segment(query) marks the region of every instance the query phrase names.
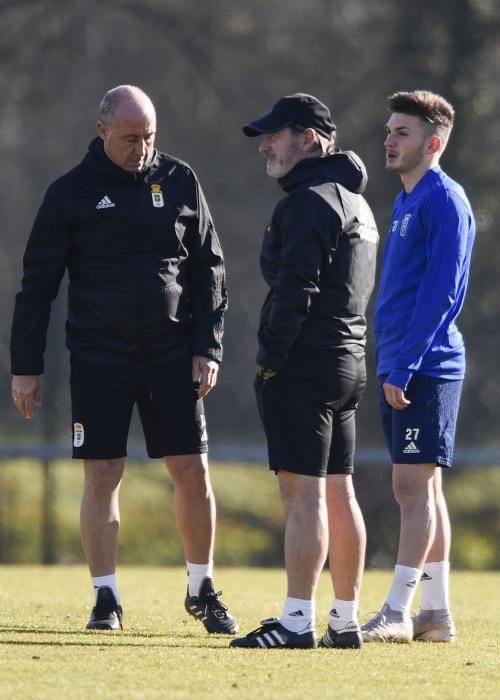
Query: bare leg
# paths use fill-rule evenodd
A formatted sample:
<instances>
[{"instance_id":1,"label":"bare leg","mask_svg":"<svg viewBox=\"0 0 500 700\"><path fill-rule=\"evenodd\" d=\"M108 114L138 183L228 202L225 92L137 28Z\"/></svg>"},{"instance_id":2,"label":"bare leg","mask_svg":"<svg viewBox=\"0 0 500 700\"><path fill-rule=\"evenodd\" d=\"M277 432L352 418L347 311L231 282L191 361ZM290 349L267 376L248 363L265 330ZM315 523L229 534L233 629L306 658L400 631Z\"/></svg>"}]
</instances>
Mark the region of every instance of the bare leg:
<instances>
[{"instance_id":1,"label":"bare leg","mask_svg":"<svg viewBox=\"0 0 500 700\"><path fill-rule=\"evenodd\" d=\"M397 563L399 565L421 569L434 538L436 530L436 508L434 486L435 464L393 464L393 486L395 498L399 505L401 514L400 535Z\"/></svg>"},{"instance_id":2,"label":"bare leg","mask_svg":"<svg viewBox=\"0 0 500 700\"><path fill-rule=\"evenodd\" d=\"M116 568L117 552L117 540L120 520L119 503L119 491L125 465L125 458L108 460L84 460L84 489L81 504L80 520L82 541L91 576L101 576L113 574Z\"/></svg>"},{"instance_id":3,"label":"bare leg","mask_svg":"<svg viewBox=\"0 0 500 700\"><path fill-rule=\"evenodd\" d=\"M207 454L192 454L190 455L170 456L165 458L166 465L174 482L176 522L183 544L186 560L194 563L205 564L212 560L214 547L216 512L215 500L209 476Z\"/></svg>"},{"instance_id":4,"label":"bare leg","mask_svg":"<svg viewBox=\"0 0 500 700\"><path fill-rule=\"evenodd\" d=\"M285 545L285 563L287 571L288 597L309 600L314 598L320 573L325 563L328 545L328 527L325 492L325 479L295 474L280 469L278 475L281 494L286 512Z\"/></svg>"},{"instance_id":5,"label":"bare leg","mask_svg":"<svg viewBox=\"0 0 500 700\"><path fill-rule=\"evenodd\" d=\"M442 488L442 468L435 468L434 486L436 510L436 529L435 536L426 558L426 562L435 562L448 561L451 544L451 526L446 502Z\"/></svg>"},{"instance_id":6,"label":"bare leg","mask_svg":"<svg viewBox=\"0 0 500 700\"><path fill-rule=\"evenodd\" d=\"M366 532L363 517L356 498L351 475L331 475L327 476L326 492L329 528L329 561L331 577L336 598L347 601L358 600L364 565L366 542Z\"/></svg>"},{"instance_id":7,"label":"bare leg","mask_svg":"<svg viewBox=\"0 0 500 700\"><path fill-rule=\"evenodd\" d=\"M431 638L440 641L452 641L454 633L449 615L441 616L442 611L449 611L450 606L449 591L449 556L451 541L451 527L445 499L442 489L442 469L437 468L434 481L434 489L436 504L436 530L434 538L426 557L424 568L426 577L422 582L421 610L428 611L440 610L440 615L437 619L437 623L440 628L432 633ZM430 624L428 613L423 613L422 622L423 626Z\"/></svg>"}]
</instances>

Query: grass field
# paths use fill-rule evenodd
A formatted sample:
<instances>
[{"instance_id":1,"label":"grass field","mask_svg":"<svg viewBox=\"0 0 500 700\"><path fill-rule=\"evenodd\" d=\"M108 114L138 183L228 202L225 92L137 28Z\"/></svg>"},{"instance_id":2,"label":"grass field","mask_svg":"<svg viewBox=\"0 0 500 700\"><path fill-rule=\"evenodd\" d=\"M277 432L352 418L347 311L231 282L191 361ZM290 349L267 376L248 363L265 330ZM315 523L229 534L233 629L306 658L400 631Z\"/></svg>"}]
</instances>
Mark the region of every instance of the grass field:
<instances>
[{"instance_id":1,"label":"grass field","mask_svg":"<svg viewBox=\"0 0 500 700\"><path fill-rule=\"evenodd\" d=\"M152 568L122 567L118 573L124 611L124 633L87 632L83 630L91 608L90 585L85 567L34 567L4 566L0 568L0 698L217 698L259 699L360 698L500 698L500 574L456 572L452 577L452 594L459 639L454 645L415 643L407 645L367 645L361 650L278 650L270 651L229 649L226 637L207 635L200 624L187 617L183 609L185 574L181 568ZM286 580L281 570L231 568L217 571L217 583L245 632L258 626L260 619L280 614ZM389 572L366 572L361 603L362 617L380 606L390 581ZM323 573L318 594L318 631L323 630L331 595L328 576Z\"/></svg>"}]
</instances>

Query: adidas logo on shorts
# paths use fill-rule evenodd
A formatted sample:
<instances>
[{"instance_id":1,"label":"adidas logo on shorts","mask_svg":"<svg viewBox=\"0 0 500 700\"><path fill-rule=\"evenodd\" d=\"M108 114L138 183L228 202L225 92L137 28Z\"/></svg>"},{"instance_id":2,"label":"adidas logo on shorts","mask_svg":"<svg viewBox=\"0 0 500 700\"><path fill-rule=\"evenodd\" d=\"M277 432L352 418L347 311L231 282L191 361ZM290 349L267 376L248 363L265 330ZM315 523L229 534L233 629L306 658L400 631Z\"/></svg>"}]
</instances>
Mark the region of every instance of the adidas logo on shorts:
<instances>
[{"instance_id":1,"label":"adidas logo on shorts","mask_svg":"<svg viewBox=\"0 0 500 700\"><path fill-rule=\"evenodd\" d=\"M403 453L404 454L418 454L420 453L420 449L416 446L414 442L412 441L404 448Z\"/></svg>"}]
</instances>

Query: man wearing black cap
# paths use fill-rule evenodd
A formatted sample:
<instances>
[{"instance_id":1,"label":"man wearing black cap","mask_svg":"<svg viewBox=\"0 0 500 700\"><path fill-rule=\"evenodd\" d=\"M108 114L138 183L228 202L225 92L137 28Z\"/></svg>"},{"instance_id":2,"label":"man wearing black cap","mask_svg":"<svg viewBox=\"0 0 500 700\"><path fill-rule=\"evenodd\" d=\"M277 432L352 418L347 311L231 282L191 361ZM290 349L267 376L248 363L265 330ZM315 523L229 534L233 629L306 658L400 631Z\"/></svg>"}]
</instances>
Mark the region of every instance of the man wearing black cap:
<instances>
[{"instance_id":1,"label":"man wearing black cap","mask_svg":"<svg viewBox=\"0 0 500 700\"><path fill-rule=\"evenodd\" d=\"M308 648L317 646L314 624L314 599L319 576L328 553L335 595L329 617L328 628L318 644L328 647L359 648L363 645L358 623L358 596L363 567L366 536L364 524L352 483L356 409L365 384L366 309L374 281L378 234L372 213L362 195L367 180L364 165L354 153L335 150L336 129L327 106L308 94L298 93L281 98L263 117L242 127L247 136L262 136L259 151L267 160L267 174L276 179L286 194L278 203L265 233L261 256L262 273L270 289L261 313L255 387L259 410L267 438L270 469L278 474L281 495L286 511L285 551L288 585L287 596L281 618L264 620L260 628L231 642L231 646L251 648Z\"/></svg>"}]
</instances>

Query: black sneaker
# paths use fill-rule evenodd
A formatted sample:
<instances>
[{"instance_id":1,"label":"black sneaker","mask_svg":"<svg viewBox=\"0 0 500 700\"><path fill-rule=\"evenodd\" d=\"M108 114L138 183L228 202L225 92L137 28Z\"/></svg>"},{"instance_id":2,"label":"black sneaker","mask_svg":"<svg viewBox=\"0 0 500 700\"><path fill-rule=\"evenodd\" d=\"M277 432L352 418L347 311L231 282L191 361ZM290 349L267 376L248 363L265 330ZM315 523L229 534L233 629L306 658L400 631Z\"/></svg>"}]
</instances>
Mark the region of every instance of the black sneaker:
<instances>
[{"instance_id":1,"label":"black sneaker","mask_svg":"<svg viewBox=\"0 0 500 700\"><path fill-rule=\"evenodd\" d=\"M107 586L103 586L98 589L96 604L92 611L91 616L86 628L94 630L122 630L122 607L117 604L115 597L111 589Z\"/></svg>"},{"instance_id":2,"label":"black sneaker","mask_svg":"<svg viewBox=\"0 0 500 700\"><path fill-rule=\"evenodd\" d=\"M335 631L328 625L326 632L320 640L318 646L321 647L335 648L352 649L360 649L363 645L363 640L361 632L359 628L355 629L348 629L348 626L339 631Z\"/></svg>"},{"instance_id":3,"label":"black sneaker","mask_svg":"<svg viewBox=\"0 0 500 700\"><path fill-rule=\"evenodd\" d=\"M244 637L236 639L231 641L229 646L241 648L260 648L264 649L283 648L294 649L305 648L315 648L317 644L315 633L308 629L303 632L297 633L287 630L276 617L261 621L261 627L251 632Z\"/></svg>"},{"instance_id":4,"label":"black sneaker","mask_svg":"<svg viewBox=\"0 0 500 700\"><path fill-rule=\"evenodd\" d=\"M200 587L198 596L189 596L189 588L185 600L185 608L187 612L195 618L201 621L209 633L234 634L238 631L239 626L235 619L230 615L227 607L218 599L222 595L222 591L215 593L213 581L210 577L206 577L202 582Z\"/></svg>"}]
</instances>

